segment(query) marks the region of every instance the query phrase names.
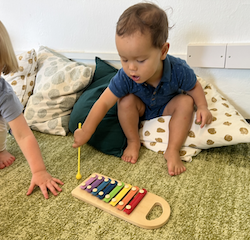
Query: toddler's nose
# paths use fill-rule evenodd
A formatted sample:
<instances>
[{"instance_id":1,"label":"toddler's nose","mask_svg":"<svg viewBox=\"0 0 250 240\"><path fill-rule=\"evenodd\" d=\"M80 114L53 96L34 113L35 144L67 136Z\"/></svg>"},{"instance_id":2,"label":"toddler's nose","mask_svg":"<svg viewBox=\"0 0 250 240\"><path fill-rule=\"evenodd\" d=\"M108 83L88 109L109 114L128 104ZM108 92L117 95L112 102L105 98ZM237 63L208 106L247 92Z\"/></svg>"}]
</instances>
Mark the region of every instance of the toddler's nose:
<instances>
[{"instance_id":1,"label":"toddler's nose","mask_svg":"<svg viewBox=\"0 0 250 240\"><path fill-rule=\"evenodd\" d=\"M134 63L130 63L129 66L129 70L132 71L136 71L137 69L136 65Z\"/></svg>"}]
</instances>

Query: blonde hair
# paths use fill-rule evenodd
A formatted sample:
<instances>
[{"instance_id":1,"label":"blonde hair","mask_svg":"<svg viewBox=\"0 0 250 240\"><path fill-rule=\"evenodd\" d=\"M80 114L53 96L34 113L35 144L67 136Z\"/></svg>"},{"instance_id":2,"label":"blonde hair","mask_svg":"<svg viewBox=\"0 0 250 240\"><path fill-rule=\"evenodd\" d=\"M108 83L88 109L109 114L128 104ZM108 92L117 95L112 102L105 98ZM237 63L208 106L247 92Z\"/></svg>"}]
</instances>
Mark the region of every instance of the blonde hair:
<instances>
[{"instance_id":1,"label":"blonde hair","mask_svg":"<svg viewBox=\"0 0 250 240\"><path fill-rule=\"evenodd\" d=\"M1 21L0 22L0 67L3 69L0 69L0 71L2 71L4 75L8 74L11 72L17 72L19 69L18 63L12 45L9 35L5 27Z\"/></svg>"}]
</instances>

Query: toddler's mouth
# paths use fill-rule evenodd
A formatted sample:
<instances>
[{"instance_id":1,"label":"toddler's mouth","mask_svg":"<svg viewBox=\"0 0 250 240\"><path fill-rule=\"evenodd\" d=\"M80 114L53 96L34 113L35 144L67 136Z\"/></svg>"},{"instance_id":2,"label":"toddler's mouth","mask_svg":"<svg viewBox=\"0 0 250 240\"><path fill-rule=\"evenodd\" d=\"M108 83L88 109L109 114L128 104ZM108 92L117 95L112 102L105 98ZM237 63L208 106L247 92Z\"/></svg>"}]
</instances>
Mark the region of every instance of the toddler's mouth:
<instances>
[{"instance_id":1,"label":"toddler's mouth","mask_svg":"<svg viewBox=\"0 0 250 240\"><path fill-rule=\"evenodd\" d=\"M137 82L138 80L139 82L140 77L138 76L132 75L131 77L133 81Z\"/></svg>"}]
</instances>

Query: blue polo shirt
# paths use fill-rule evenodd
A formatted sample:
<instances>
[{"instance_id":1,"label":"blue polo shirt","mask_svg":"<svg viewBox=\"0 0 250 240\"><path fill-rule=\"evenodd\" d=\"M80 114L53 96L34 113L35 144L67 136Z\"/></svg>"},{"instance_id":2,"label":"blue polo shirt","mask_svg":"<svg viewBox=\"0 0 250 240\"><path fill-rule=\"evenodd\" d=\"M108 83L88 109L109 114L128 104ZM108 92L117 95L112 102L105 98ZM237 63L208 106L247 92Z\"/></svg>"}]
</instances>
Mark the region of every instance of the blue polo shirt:
<instances>
[{"instance_id":1,"label":"blue polo shirt","mask_svg":"<svg viewBox=\"0 0 250 240\"><path fill-rule=\"evenodd\" d=\"M174 97L179 94L183 91L188 91L194 88L197 80L196 76L193 70L189 67L185 61L179 58L176 58L168 54L164 61L163 68L163 75L157 87L155 88L145 82L139 84L135 82L126 75L123 69L120 69L114 77L110 80L109 88L116 97L120 98L128 94L133 94L140 98L145 105L146 109L145 110L144 119L147 120L157 117L161 116L164 110L167 103Z\"/></svg>"}]
</instances>

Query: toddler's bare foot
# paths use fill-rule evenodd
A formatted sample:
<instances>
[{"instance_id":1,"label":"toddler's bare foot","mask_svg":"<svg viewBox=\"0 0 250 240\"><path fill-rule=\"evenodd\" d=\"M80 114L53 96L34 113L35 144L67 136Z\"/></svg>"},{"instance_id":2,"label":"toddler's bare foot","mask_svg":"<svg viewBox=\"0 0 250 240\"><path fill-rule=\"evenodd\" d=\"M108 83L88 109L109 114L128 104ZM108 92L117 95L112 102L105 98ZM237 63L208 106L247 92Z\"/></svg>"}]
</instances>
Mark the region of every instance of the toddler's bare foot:
<instances>
[{"instance_id":1,"label":"toddler's bare foot","mask_svg":"<svg viewBox=\"0 0 250 240\"><path fill-rule=\"evenodd\" d=\"M186 168L182 162L179 155L179 151L173 150L171 150L167 149L164 155L165 159L167 160L168 172L171 176L179 175L187 170L186 169Z\"/></svg>"},{"instance_id":2,"label":"toddler's bare foot","mask_svg":"<svg viewBox=\"0 0 250 240\"><path fill-rule=\"evenodd\" d=\"M2 169L9 166L15 161L15 157L8 152L7 150L2 150L4 151L0 152L0 169Z\"/></svg>"},{"instance_id":3,"label":"toddler's bare foot","mask_svg":"<svg viewBox=\"0 0 250 240\"><path fill-rule=\"evenodd\" d=\"M122 157L121 157L124 161L133 163L133 164L137 162L139 154L140 144L140 142L136 143L138 142L129 142L128 140L128 144L126 148L123 153Z\"/></svg>"}]
</instances>

